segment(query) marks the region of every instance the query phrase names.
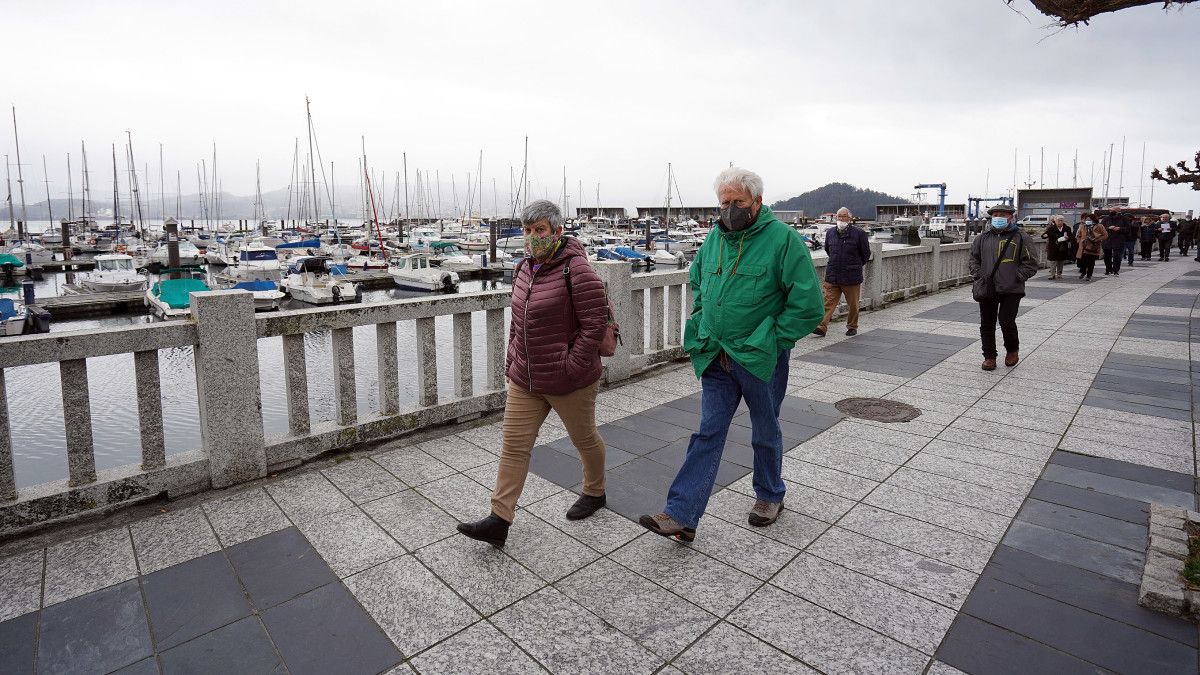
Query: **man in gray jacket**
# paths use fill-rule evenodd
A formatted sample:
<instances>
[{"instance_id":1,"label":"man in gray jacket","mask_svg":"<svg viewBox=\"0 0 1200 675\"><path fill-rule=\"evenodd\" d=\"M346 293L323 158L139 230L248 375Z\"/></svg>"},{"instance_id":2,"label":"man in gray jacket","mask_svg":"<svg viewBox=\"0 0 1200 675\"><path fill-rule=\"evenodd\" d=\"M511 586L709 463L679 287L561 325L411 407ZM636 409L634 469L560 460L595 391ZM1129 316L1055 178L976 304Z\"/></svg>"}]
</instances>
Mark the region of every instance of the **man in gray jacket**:
<instances>
[{"instance_id":1,"label":"man in gray jacket","mask_svg":"<svg viewBox=\"0 0 1200 675\"><path fill-rule=\"evenodd\" d=\"M1001 204L989 209L990 222L973 241L970 254L969 269L974 281L973 294L980 307L980 330L984 360L982 370L995 370L997 355L995 331L998 319L1006 352L1005 365L1012 368L1019 362L1019 342L1016 321L1021 298L1025 295L1025 281L1034 276L1037 270L1037 261L1032 249L1032 239L1016 225L1013 206Z\"/></svg>"}]
</instances>

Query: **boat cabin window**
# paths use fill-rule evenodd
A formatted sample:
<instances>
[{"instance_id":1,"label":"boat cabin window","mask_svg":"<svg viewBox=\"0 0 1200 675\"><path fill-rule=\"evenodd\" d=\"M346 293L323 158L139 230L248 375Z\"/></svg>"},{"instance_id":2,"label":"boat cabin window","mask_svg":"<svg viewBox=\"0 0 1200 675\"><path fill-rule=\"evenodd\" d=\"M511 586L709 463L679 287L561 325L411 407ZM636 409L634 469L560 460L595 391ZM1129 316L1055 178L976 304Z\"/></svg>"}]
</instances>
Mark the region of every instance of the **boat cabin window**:
<instances>
[{"instance_id":1,"label":"boat cabin window","mask_svg":"<svg viewBox=\"0 0 1200 675\"><path fill-rule=\"evenodd\" d=\"M110 259L108 260L97 260L96 262L98 271L112 271L133 270L132 260L128 259Z\"/></svg>"},{"instance_id":2,"label":"boat cabin window","mask_svg":"<svg viewBox=\"0 0 1200 675\"><path fill-rule=\"evenodd\" d=\"M240 252L241 261L271 261L278 260L277 253L273 250L245 250Z\"/></svg>"}]
</instances>

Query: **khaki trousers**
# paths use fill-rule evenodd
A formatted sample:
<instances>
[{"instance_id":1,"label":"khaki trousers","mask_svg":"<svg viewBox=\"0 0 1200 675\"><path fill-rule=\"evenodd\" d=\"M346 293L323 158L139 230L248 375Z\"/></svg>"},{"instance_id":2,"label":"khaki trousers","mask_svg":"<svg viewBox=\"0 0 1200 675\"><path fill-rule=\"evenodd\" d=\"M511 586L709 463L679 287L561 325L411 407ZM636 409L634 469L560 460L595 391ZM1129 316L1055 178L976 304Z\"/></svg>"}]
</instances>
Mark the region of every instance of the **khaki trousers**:
<instances>
[{"instance_id":1,"label":"khaki trousers","mask_svg":"<svg viewBox=\"0 0 1200 675\"><path fill-rule=\"evenodd\" d=\"M502 425L503 441L496 484L491 499L492 512L510 523L514 520L515 510L528 474L531 452L540 428L552 408L558 414L580 456L583 466L583 495L599 496L605 493L605 446L595 424L595 405L600 381L565 395L545 395L528 392L510 381L507 387L507 398Z\"/></svg>"},{"instance_id":2,"label":"khaki trousers","mask_svg":"<svg viewBox=\"0 0 1200 675\"><path fill-rule=\"evenodd\" d=\"M848 308L847 328L857 329L858 325L861 284L851 285L840 285L822 282L825 301L825 310L824 317L819 327L823 330L827 330L829 322L839 303L840 299L844 294Z\"/></svg>"}]
</instances>

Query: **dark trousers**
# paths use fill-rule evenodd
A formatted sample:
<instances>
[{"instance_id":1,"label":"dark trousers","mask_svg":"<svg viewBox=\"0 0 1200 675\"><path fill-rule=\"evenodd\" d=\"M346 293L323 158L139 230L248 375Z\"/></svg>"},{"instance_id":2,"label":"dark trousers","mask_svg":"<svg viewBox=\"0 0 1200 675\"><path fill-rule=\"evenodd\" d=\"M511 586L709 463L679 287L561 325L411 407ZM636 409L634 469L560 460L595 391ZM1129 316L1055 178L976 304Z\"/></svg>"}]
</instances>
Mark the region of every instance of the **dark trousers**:
<instances>
[{"instance_id":1,"label":"dark trousers","mask_svg":"<svg viewBox=\"0 0 1200 675\"><path fill-rule=\"evenodd\" d=\"M1135 240L1126 240L1124 246L1125 258L1127 263L1132 267L1134 264L1134 255L1138 242Z\"/></svg>"},{"instance_id":2,"label":"dark trousers","mask_svg":"<svg viewBox=\"0 0 1200 675\"><path fill-rule=\"evenodd\" d=\"M1104 249L1104 256L1105 274L1118 274L1121 266L1122 260L1123 247L1119 248L1114 247Z\"/></svg>"},{"instance_id":3,"label":"dark trousers","mask_svg":"<svg viewBox=\"0 0 1200 675\"><path fill-rule=\"evenodd\" d=\"M1080 278L1091 278L1094 271L1097 256L1084 253L1079 259Z\"/></svg>"},{"instance_id":4,"label":"dark trousers","mask_svg":"<svg viewBox=\"0 0 1200 675\"><path fill-rule=\"evenodd\" d=\"M998 319L1006 352L1016 352L1019 348L1018 330L1016 320L1022 295L1012 294L999 294L996 299L979 302L980 310L980 332L984 359L993 359L998 357L995 334ZM1091 258L1094 265L1095 257Z\"/></svg>"},{"instance_id":5,"label":"dark trousers","mask_svg":"<svg viewBox=\"0 0 1200 675\"><path fill-rule=\"evenodd\" d=\"M1169 257L1171 249L1171 238L1167 237L1159 238L1159 261L1169 261Z\"/></svg>"},{"instance_id":6,"label":"dark trousers","mask_svg":"<svg viewBox=\"0 0 1200 675\"><path fill-rule=\"evenodd\" d=\"M1152 249L1154 244L1154 240L1141 240L1141 260L1150 260Z\"/></svg>"},{"instance_id":7,"label":"dark trousers","mask_svg":"<svg viewBox=\"0 0 1200 675\"><path fill-rule=\"evenodd\" d=\"M1190 248L1193 244L1193 237L1189 236L1182 236L1181 234L1179 241L1179 246L1180 254L1186 256Z\"/></svg>"}]
</instances>

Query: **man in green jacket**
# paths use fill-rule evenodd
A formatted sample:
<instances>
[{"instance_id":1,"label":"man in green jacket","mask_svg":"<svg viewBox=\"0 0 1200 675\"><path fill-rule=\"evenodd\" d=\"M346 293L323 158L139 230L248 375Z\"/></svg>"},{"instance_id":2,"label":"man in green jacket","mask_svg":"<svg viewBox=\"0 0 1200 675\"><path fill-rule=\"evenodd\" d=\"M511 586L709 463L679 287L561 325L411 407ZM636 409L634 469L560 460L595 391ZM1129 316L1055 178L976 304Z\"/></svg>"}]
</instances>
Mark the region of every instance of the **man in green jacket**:
<instances>
[{"instance_id":1,"label":"man in green jacket","mask_svg":"<svg viewBox=\"0 0 1200 675\"><path fill-rule=\"evenodd\" d=\"M643 516L638 521L653 532L691 542L714 485L730 423L743 397L746 401L752 422L753 478L756 500L747 518L753 527L773 524L782 510L785 487L782 476L783 439L778 417L788 380L790 351L801 337L810 334L823 318L823 296L810 253L799 235L778 219L762 201L763 180L751 171L732 167L722 172L713 184L720 202L720 226L711 230L691 265L692 312L685 328L684 345L702 385L700 429L691 437L685 459L670 489L663 513Z\"/></svg>"}]
</instances>

